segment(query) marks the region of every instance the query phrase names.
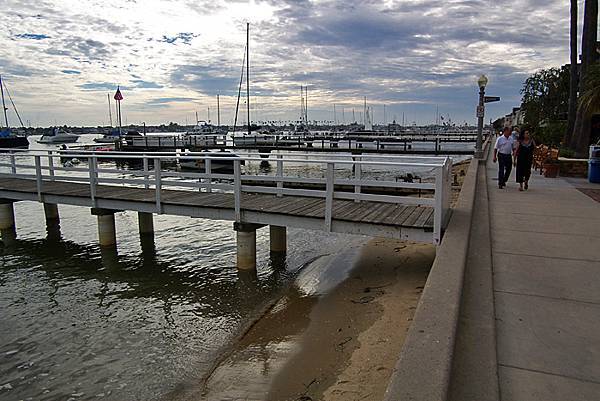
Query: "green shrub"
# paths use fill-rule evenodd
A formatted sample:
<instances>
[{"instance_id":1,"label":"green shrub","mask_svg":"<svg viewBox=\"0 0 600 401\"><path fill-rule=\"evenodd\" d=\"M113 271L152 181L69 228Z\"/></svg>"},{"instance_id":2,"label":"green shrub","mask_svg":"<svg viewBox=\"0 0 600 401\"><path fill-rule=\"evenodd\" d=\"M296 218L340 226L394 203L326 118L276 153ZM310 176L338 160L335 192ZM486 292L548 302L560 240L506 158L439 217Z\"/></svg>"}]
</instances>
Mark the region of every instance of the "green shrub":
<instances>
[{"instance_id":1,"label":"green shrub","mask_svg":"<svg viewBox=\"0 0 600 401\"><path fill-rule=\"evenodd\" d=\"M548 123L544 126L537 129L534 135L537 144L546 144L544 145L559 147L566 131L567 127L567 121L553 121Z\"/></svg>"}]
</instances>

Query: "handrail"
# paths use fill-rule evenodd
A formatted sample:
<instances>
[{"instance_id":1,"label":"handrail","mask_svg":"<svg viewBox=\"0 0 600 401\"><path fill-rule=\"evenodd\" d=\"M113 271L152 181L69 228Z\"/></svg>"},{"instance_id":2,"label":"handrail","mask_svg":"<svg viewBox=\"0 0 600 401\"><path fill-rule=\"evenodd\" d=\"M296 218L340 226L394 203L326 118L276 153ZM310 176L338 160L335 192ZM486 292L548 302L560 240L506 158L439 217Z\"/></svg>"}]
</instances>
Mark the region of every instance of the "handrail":
<instances>
[{"instance_id":1,"label":"handrail","mask_svg":"<svg viewBox=\"0 0 600 401\"><path fill-rule=\"evenodd\" d=\"M97 187L101 184L116 184L134 186L155 191L155 213L163 213L162 189L166 187L211 192L220 190L234 193L235 221L243 222L242 193L247 192L275 195L279 197L290 195L321 198L325 200L324 221L324 230L331 231L333 218L333 204L335 199L345 199L357 202L366 201L427 206L434 208L433 231L433 242L439 245L450 210L451 172L452 160L448 157L422 158L402 157L348 156L344 159L329 158L325 159L313 158L313 154L306 154L308 158L299 158L297 154L273 154L274 158L246 156L217 157L208 152L129 152L110 152L47 150L12 150L8 155L11 163L3 163L0 159L0 167L10 167L10 172L0 172L1 176L36 180L38 199L43 202L43 186L45 181L85 182L90 186L90 196L93 206L97 204ZM401 167L423 168L432 170L434 182L417 184L395 180L389 174L382 180L367 174L363 166L371 166L388 168ZM196 172L163 171L162 164L173 159L204 160L204 166ZM245 175L242 171L242 162L262 162L266 160L276 162L278 168L265 175ZM324 165L323 176L303 176L285 175L285 164L302 165ZM143 168L125 169L116 164L115 168L97 164L102 160L134 160L142 162ZM78 158L88 163L88 168L58 165L52 161L57 158ZM389 190L404 189L433 191L433 197L410 197ZM233 168L233 173L217 171L213 164L218 162L228 162ZM336 178L336 167L344 166L348 173ZM26 164L23 158L33 158L34 164ZM22 170L33 170L36 174L28 174Z\"/></svg>"}]
</instances>

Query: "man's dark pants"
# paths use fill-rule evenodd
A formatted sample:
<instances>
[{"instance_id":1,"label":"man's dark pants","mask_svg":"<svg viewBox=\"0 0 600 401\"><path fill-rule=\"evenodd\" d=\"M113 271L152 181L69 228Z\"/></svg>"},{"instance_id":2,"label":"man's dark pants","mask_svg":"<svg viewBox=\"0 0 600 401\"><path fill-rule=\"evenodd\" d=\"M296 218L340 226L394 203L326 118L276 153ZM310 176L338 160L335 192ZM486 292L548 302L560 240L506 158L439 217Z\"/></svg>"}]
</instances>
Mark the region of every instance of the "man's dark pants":
<instances>
[{"instance_id":1,"label":"man's dark pants","mask_svg":"<svg viewBox=\"0 0 600 401\"><path fill-rule=\"evenodd\" d=\"M512 168L512 155L508 154L498 153L498 163L499 167L498 174L498 182L499 186L505 185L509 178Z\"/></svg>"}]
</instances>

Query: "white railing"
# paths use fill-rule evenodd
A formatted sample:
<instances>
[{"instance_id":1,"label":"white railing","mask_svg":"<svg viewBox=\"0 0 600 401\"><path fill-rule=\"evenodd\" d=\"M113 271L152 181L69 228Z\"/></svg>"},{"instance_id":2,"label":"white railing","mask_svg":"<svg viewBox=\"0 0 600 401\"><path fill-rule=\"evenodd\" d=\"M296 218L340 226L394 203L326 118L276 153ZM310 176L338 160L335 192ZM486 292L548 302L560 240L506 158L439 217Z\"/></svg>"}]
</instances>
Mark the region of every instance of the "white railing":
<instances>
[{"instance_id":1,"label":"white railing","mask_svg":"<svg viewBox=\"0 0 600 401\"><path fill-rule=\"evenodd\" d=\"M434 208L433 242L439 243L449 214L450 206L452 160L448 157L404 156L390 155L358 155L295 153L262 154L254 152L242 152L225 157L217 153L150 152L48 151L0 149L0 177L7 177L36 180L38 200L43 201L43 182L76 182L89 184L92 205L97 206L97 185L127 186L155 190L155 213L163 213L162 189L191 190L203 192L225 192L234 194L235 221L243 221L242 194L247 193L271 194L278 197L297 196L320 198L325 200L324 229L330 232L333 215L333 202L337 199L426 206ZM416 171L431 177L424 182L406 182L397 178L403 173ZM201 167L196 171L185 171L171 168L186 162L198 163ZM406 189L425 194L419 197L398 194ZM261 169L260 165L265 162L274 163L275 168ZM74 159L78 159L82 164L73 164Z\"/></svg>"}]
</instances>

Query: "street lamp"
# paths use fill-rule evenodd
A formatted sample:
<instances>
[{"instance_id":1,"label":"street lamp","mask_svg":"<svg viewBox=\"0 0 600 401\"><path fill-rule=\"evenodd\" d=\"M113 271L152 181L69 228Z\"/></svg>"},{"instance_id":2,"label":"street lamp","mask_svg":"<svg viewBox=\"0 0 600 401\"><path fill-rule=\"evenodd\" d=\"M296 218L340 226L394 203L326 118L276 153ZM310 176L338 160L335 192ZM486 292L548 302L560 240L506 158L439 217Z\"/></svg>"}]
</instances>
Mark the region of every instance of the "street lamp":
<instances>
[{"instance_id":1,"label":"street lamp","mask_svg":"<svg viewBox=\"0 0 600 401\"><path fill-rule=\"evenodd\" d=\"M479 102L476 113L478 120L478 124L475 155L474 153L475 158L481 159L483 157L482 146L483 125L485 108L484 104L485 98L485 88L488 82L488 78L484 75L482 75L478 78L477 82L479 89Z\"/></svg>"}]
</instances>

